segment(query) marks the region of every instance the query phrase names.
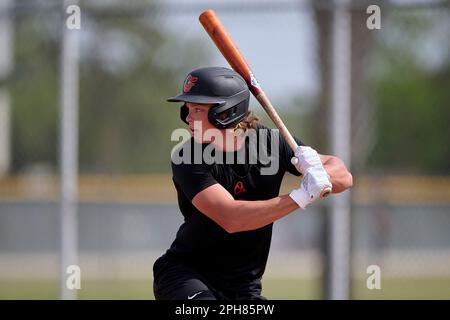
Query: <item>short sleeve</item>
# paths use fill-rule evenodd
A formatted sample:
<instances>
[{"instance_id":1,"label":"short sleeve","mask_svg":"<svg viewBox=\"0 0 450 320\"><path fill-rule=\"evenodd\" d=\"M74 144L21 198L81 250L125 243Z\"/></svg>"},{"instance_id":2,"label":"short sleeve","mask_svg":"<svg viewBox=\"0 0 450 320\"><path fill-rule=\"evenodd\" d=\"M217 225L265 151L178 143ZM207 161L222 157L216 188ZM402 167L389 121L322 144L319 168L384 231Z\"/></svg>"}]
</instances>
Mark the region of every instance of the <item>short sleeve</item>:
<instances>
[{"instance_id":1,"label":"short sleeve","mask_svg":"<svg viewBox=\"0 0 450 320\"><path fill-rule=\"evenodd\" d=\"M179 187L189 200L191 200L200 192L208 187L217 183L210 171L208 166L204 164L174 164L172 161L172 166L173 180Z\"/></svg>"}]
</instances>

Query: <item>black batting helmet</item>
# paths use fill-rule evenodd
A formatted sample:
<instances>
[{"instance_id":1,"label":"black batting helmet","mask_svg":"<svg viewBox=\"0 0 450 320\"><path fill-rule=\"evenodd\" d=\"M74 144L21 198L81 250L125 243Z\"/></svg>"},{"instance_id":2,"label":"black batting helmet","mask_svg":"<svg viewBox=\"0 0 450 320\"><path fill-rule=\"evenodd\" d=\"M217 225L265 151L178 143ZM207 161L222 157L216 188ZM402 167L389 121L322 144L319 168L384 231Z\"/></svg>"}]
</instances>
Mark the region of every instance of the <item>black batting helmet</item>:
<instances>
[{"instance_id":1,"label":"black batting helmet","mask_svg":"<svg viewBox=\"0 0 450 320\"><path fill-rule=\"evenodd\" d=\"M186 77L183 86L183 92L176 96L168 99L169 102L185 102L204 104L213 104L208 113L208 119L214 126L220 129L229 128L233 127L247 116L249 107L250 92L244 79L237 73L231 69L220 67L208 67L194 70ZM188 114L188 109L185 103L181 108L180 112L180 116L183 121L187 123L186 118Z\"/></svg>"}]
</instances>

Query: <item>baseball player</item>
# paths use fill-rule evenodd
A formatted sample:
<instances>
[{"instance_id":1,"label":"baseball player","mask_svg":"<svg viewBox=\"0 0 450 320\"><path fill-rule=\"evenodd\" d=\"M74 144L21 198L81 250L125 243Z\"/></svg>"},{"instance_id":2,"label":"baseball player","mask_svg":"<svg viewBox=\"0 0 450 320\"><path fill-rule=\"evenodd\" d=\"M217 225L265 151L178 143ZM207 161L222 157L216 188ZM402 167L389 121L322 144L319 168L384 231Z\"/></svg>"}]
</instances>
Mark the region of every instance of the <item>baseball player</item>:
<instances>
[{"instance_id":1,"label":"baseball player","mask_svg":"<svg viewBox=\"0 0 450 320\"><path fill-rule=\"evenodd\" d=\"M185 161L180 163L172 158L173 182L177 192L179 208L184 217L184 222L180 227L171 246L153 265L155 299L184 300L250 300L265 299L261 294L261 281L267 262L271 240L273 222L300 208L304 209L319 198L322 188L329 186L335 194L352 187L352 177L343 162L334 156L321 155L297 139L298 148L294 153L281 136L277 135L278 142L270 135L266 135L262 144L264 151L278 161L278 170L271 174L263 174L267 164L262 161L249 161L249 155L238 161ZM180 147L177 156L191 154L187 159L194 160L195 147L202 151L213 147L216 155L225 155L222 159L238 159L238 153L244 151L251 155L255 152L248 140L248 133L269 129L258 123L258 119L249 109L250 92L243 78L233 70L219 67L194 69L185 79L182 93L167 101L183 103L180 112L181 120L187 123L193 137ZM286 195L279 195L280 185L286 172L302 177L299 181L299 187Z\"/></svg>"}]
</instances>

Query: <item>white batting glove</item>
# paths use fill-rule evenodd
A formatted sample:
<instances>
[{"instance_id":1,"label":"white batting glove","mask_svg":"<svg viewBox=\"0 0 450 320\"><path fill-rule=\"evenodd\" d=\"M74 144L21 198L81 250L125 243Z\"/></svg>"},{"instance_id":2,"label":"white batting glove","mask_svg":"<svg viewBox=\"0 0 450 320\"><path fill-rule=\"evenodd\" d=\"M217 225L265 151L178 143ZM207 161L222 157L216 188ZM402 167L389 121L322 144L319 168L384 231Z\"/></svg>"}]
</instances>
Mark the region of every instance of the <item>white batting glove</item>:
<instances>
[{"instance_id":1,"label":"white batting glove","mask_svg":"<svg viewBox=\"0 0 450 320\"><path fill-rule=\"evenodd\" d=\"M317 167L312 167L307 170L304 174L304 178L302 180L300 188L293 190L289 195L302 209L306 209L307 206L315 201L320 198L320 195L323 189L327 187L331 188L332 186L329 180L328 176L326 172L323 168Z\"/></svg>"},{"instance_id":2,"label":"white batting glove","mask_svg":"<svg viewBox=\"0 0 450 320\"><path fill-rule=\"evenodd\" d=\"M296 150L293 157L291 158L291 162L296 168L300 173L304 174L309 168L314 167L322 167L322 163L318 154L317 151L310 147L306 146L299 146Z\"/></svg>"}]
</instances>

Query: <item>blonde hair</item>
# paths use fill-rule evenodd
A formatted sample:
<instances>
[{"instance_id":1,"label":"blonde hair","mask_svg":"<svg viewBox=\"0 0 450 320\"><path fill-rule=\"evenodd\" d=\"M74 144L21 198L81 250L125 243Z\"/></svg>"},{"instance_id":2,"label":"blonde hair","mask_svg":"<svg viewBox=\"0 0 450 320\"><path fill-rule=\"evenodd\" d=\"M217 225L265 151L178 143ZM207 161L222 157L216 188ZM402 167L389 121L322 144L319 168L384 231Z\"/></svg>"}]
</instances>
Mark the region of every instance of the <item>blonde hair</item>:
<instances>
[{"instance_id":1,"label":"blonde hair","mask_svg":"<svg viewBox=\"0 0 450 320\"><path fill-rule=\"evenodd\" d=\"M235 134L244 133L249 129L256 129L257 124L259 120L259 119L256 114L252 111L250 111L245 118L236 125L233 130Z\"/></svg>"}]
</instances>

